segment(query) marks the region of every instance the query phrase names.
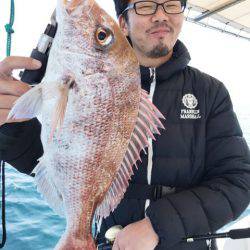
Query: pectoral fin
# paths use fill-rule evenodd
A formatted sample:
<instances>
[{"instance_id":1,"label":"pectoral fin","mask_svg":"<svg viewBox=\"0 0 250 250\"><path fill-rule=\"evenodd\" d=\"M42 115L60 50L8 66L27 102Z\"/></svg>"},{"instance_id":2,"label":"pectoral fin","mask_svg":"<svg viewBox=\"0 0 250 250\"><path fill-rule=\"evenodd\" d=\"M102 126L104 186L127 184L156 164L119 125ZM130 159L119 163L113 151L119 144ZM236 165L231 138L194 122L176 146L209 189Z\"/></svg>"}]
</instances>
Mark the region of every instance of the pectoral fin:
<instances>
[{"instance_id":1,"label":"pectoral fin","mask_svg":"<svg viewBox=\"0 0 250 250\"><path fill-rule=\"evenodd\" d=\"M40 84L34 87L18 99L11 110L8 116L8 119L30 119L35 117L39 114L42 104L42 85Z\"/></svg>"},{"instance_id":2,"label":"pectoral fin","mask_svg":"<svg viewBox=\"0 0 250 250\"><path fill-rule=\"evenodd\" d=\"M66 111L68 101L68 97L70 89L72 89L75 85L76 84L74 79L70 77L66 77L62 85L60 85L59 90L58 98L53 115L52 119L50 139L52 139L57 129L60 130L63 124L64 119Z\"/></svg>"}]
</instances>

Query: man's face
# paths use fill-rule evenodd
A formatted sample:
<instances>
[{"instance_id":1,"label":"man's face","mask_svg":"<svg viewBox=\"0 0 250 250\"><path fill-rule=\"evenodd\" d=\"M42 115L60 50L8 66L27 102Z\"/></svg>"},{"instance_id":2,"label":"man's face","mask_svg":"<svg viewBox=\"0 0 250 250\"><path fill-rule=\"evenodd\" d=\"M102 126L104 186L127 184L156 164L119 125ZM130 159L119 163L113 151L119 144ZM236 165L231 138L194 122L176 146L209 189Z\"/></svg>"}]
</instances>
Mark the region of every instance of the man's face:
<instances>
[{"instance_id":1,"label":"man's face","mask_svg":"<svg viewBox=\"0 0 250 250\"><path fill-rule=\"evenodd\" d=\"M128 22L125 21L124 17L120 17L119 21L121 28L126 36L129 36L132 42L134 50L144 56L151 58L159 58L167 55L173 48L177 40L183 24L184 17L184 13L178 14L168 14L164 12L162 6L158 6L158 10L155 14L144 16L136 14L135 10L133 9L128 10ZM160 0L153 0L158 3L162 3L166 1ZM131 0L130 3L134 3L139 0Z\"/></svg>"}]
</instances>

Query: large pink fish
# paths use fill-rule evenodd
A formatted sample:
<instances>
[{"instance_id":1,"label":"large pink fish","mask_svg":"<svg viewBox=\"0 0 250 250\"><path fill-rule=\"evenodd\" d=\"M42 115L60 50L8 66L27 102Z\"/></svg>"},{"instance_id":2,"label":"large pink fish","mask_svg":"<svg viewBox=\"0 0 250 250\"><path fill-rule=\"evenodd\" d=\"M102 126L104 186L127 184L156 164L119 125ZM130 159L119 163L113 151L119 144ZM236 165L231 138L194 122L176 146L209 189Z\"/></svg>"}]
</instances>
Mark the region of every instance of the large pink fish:
<instances>
[{"instance_id":1,"label":"large pink fish","mask_svg":"<svg viewBox=\"0 0 250 250\"><path fill-rule=\"evenodd\" d=\"M141 89L139 66L137 59L131 47L115 22L94 0L58 0L57 11L58 30L51 50L47 70L42 83L35 87L19 99L9 116L13 118L30 118L38 116L42 125L41 137L44 149L44 153L34 171L36 175L35 180L39 190L48 203L57 213L66 217L67 224L65 232L58 243L55 249L66 250L92 250L97 249L91 235L91 224L94 214L99 219L106 217L116 208L123 196L133 171L132 167L140 157L141 150L148 146L148 138L154 139L153 133L159 133L158 128L164 128L159 119L164 117L151 102L146 92Z\"/></svg>"}]
</instances>

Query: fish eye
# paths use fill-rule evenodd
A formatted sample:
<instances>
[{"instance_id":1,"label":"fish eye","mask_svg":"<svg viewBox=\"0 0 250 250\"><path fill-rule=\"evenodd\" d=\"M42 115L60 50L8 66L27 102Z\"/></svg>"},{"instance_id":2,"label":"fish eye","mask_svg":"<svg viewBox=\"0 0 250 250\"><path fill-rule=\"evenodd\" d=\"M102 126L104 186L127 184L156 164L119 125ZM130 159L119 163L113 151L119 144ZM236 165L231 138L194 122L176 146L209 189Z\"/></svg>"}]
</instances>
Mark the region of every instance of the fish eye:
<instances>
[{"instance_id":1,"label":"fish eye","mask_svg":"<svg viewBox=\"0 0 250 250\"><path fill-rule=\"evenodd\" d=\"M107 34L103 31L102 31L98 33L98 37L99 41L103 41L107 38Z\"/></svg>"},{"instance_id":2,"label":"fish eye","mask_svg":"<svg viewBox=\"0 0 250 250\"><path fill-rule=\"evenodd\" d=\"M113 41L113 35L111 31L111 30L101 27L99 27L96 31L95 38L96 36L96 40L99 46L105 47L111 45Z\"/></svg>"}]
</instances>

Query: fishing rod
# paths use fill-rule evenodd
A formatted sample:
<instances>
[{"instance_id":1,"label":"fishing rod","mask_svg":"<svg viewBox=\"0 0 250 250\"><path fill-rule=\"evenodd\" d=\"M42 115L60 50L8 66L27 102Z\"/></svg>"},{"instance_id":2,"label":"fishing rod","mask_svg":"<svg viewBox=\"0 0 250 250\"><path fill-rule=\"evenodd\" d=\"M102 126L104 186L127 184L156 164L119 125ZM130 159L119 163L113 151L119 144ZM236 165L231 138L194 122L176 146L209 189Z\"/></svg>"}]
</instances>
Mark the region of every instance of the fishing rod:
<instances>
[{"instance_id":1,"label":"fishing rod","mask_svg":"<svg viewBox=\"0 0 250 250\"><path fill-rule=\"evenodd\" d=\"M215 239L222 238L230 238L235 240L238 239L250 238L250 228L246 228L242 229L238 229L230 230L229 232L219 233L211 233L202 235L198 235L190 236L183 238L182 242L189 243L191 243L197 241L202 241ZM106 242L102 243L97 246L97 250L112 250L112 247L116 236L122 228L121 226L113 226L115 227L111 227L106 233L105 236Z\"/></svg>"},{"instance_id":2,"label":"fishing rod","mask_svg":"<svg viewBox=\"0 0 250 250\"><path fill-rule=\"evenodd\" d=\"M230 238L235 240L238 239L250 238L250 228L246 228L242 229L238 229L230 230L229 232L219 233L211 233L202 235L198 235L190 236L186 238L183 239L183 242L191 243L195 241L199 241L216 239L221 238Z\"/></svg>"},{"instance_id":3,"label":"fishing rod","mask_svg":"<svg viewBox=\"0 0 250 250\"><path fill-rule=\"evenodd\" d=\"M51 47L57 30L56 13L56 11L54 11L51 17L51 23L47 25L45 32L41 35L36 48L34 49L33 50L30 57L34 59L38 60L42 63L42 67L37 70L25 70L21 72L20 72L19 76L21 77L21 81L34 85L40 83L45 74L46 69L50 50Z\"/></svg>"},{"instance_id":4,"label":"fishing rod","mask_svg":"<svg viewBox=\"0 0 250 250\"><path fill-rule=\"evenodd\" d=\"M114 226L107 230L105 234L105 238L106 242L102 243L97 246L97 250L112 250L112 247L116 237L119 232L123 229L122 226L118 225Z\"/></svg>"}]
</instances>

